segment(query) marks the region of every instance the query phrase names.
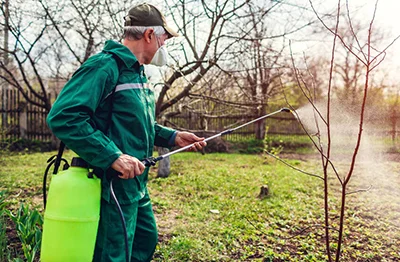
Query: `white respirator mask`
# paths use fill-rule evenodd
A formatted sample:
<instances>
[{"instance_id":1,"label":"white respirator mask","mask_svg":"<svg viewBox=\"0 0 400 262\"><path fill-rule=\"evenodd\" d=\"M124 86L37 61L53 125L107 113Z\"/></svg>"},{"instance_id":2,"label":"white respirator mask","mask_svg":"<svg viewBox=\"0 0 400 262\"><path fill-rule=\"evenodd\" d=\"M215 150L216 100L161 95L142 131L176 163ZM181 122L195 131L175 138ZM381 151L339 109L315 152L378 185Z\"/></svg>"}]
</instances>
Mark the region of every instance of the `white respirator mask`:
<instances>
[{"instance_id":1,"label":"white respirator mask","mask_svg":"<svg viewBox=\"0 0 400 262\"><path fill-rule=\"evenodd\" d=\"M151 61L150 64L157 66L163 66L167 65L168 61L168 54L167 50L165 46L160 46L158 38L156 36L157 40L157 44L159 47Z\"/></svg>"}]
</instances>

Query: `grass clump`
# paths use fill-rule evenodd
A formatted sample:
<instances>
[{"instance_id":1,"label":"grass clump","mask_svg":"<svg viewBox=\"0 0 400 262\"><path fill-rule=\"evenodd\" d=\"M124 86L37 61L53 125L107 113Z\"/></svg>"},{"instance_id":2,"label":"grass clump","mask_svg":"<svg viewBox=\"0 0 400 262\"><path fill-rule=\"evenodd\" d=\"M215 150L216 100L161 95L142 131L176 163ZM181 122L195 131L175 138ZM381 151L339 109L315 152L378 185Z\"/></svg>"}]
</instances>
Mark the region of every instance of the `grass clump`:
<instances>
[{"instance_id":1,"label":"grass clump","mask_svg":"<svg viewBox=\"0 0 400 262\"><path fill-rule=\"evenodd\" d=\"M7 241L7 230L5 208L6 205L5 200L4 192L0 190L0 261L7 261L8 254Z\"/></svg>"}]
</instances>

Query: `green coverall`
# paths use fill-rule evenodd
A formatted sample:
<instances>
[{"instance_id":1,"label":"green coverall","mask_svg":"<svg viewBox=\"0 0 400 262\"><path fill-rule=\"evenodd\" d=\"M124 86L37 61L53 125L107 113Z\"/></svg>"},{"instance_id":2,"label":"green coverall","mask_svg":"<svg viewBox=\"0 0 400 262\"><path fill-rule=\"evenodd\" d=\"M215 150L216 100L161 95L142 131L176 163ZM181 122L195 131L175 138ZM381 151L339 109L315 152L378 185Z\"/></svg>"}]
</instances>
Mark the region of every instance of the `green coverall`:
<instances>
[{"instance_id":1,"label":"green coverall","mask_svg":"<svg viewBox=\"0 0 400 262\"><path fill-rule=\"evenodd\" d=\"M175 131L157 124L155 120L155 104L153 91L149 88L143 67L128 48L114 41L107 41L102 52L91 57L76 71L60 93L49 114L47 122L54 134L72 150L97 170L96 174L102 178L102 199L100 220L95 249L94 261L125 261L125 251L123 230L116 206L110 198L109 179L114 175L113 186L114 190L123 210L127 226L130 250L131 261L150 261L154 252L157 242L157 231L153 212L147 188L148 167L141 176L126 180L118 178L110 167L115 160L123 153L142 159L152 155L153 146L170 147L173 143ZM116 93L111 95L114 88ZM107 119L111 116L111 122Z\"/></svg>"}]
</instances>

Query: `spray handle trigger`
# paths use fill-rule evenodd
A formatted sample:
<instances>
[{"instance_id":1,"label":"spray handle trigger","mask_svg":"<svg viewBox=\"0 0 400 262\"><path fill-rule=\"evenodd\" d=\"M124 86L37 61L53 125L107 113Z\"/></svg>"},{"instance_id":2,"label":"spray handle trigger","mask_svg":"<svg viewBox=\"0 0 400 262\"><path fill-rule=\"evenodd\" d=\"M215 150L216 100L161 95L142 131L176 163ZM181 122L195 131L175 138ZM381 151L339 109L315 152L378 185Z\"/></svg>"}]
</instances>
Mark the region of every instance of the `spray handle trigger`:
<instances>
[{"instance_id":1,"label":"spray handle trigger","mask_svg":"<svg viewBox=\"0 0 400 262\"><path fill-rule=\"evenodd\" d=\"M156 159L153 157L150 157L146 158L141 161L146 167L155 166L156 162Z\"/></svg>"}]
</instances>

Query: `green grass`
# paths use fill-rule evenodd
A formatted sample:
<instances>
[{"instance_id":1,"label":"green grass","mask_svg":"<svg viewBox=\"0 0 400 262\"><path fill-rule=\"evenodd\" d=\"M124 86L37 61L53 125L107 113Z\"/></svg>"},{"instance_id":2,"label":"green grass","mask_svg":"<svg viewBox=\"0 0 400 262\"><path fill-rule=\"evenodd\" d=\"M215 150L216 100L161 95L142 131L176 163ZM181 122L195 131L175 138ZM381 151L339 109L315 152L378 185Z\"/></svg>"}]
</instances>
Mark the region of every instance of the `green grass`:
<instances>
[{"instance_id":1,"label":"green grass","mask_svg":"<svg viewBox=\"0 0 400 262\"><path fill-rule=\"evenodd\" d=\"M4 193L0 191L0 261L5 261L7 257L8 253L7 244L6 225L5 202Z\"/></svg>"},{"instance_id":2,"label":"green grass","mask_svg":"<svg viewBox=\"0 0 400 262\"><path fill-rule=\"evenodd\" d=\"M306 203L311 194L314 198L319 194L311 188L319 186L320 182L308 177L293 173L290 169L276 169L275 165L265 164L265 159L252 155L240 155L214 154L201 157L191 154L182 154L175 160L171 176L167 179L151 179L149 184L159 219L160 228L175 228L172 232L168 232L170 239L165 243L161 243L157 254L160 261L180 261L185 260L185 255L191 257L192 261L219 261L236 259L243 260L253 257L262 259L267 251L273 255L275 251L274 242L284 249L285 240L276 240L290 232L296 232L300 226L291 223L297 213L299 220L308 218L308 214L313 213L320 217L320 207L314 203ZM257 198L261 185L268 185L271 194L268 198L261 200ZM289 257L291 253L283 251L275 254L278 257ZM212 210L219 210L217 215ZM277 230L283 226L284 231ZM170 254L176 254L172 258Z\"/></svg>"},{"instance_id":3,"label":"green grass","mask_svg":"<svg viewBox=\"0 0 400 262\"><path fill-rule=\"evenodd\" d=\"M160 240L153 261L326 261L324 243L322 181L295 171L272 158L259 155L181 153L171 157L171 175L165 179L156 178L156 168L150 172L149 187L158 224ZM398 248L400 244L398 205L399 201L394 190L394 195L387 192L386 198L389 202L373 202L363 193L348 196L349 206L346 212L345 240L342 261L396 261L400 259ZM42 212L41 186L43 172L48 158L56 152L48 153L18 154L5 156L1 159L0 190L5 192L10 208L16 210L21 203L26 203ZM296 167L320 175L319 161L312 159L303 160L293 159L288 162ZM339 209L338 195L341 191L332 189L330 202L333 213ZM270 196L262 199L258 197L262 185L269 185ZM395 189L400 183L400 178L397 174L391 184ZM361 178L351 185L353 190L363 185ZM398 173L399 164L391 162L390 167ZM333 227L337 226L336 216L332 215ZM73 152L67 152L64 157L71 159ZM336 180L332 179L329 183L333 186ZM384 191L390 185L384 185Z\"/></svg>"}]
</instances>

